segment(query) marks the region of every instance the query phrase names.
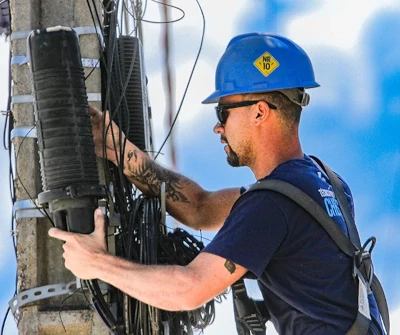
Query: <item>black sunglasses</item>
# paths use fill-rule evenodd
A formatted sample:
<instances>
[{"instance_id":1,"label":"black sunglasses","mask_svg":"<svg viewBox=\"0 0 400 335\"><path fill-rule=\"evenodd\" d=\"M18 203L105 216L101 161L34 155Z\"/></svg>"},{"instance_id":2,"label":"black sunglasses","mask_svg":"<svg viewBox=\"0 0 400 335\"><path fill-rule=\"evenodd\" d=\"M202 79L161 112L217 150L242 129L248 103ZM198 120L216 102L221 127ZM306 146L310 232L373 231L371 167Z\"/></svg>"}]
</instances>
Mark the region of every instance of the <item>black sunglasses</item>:
<instances>
[{"instance_id":1,"label":"black sunglasses","mask_svg":"<svg viewBox=\"0 0 400 335\"><path fill-rule=\"evenodd\" d=\"M278 108L274 105L266 101L262 100L252 100L250 101L243 101L235 103L227 104L219 104L215 107L216 113L218 120L221 125L225 125L226 122L229 115L228 109L229 110L230 109L242 107L249 106L256 104L261 101L262 101L266 102L270 109L276 109Z\"/></svg>"}]
</instances>

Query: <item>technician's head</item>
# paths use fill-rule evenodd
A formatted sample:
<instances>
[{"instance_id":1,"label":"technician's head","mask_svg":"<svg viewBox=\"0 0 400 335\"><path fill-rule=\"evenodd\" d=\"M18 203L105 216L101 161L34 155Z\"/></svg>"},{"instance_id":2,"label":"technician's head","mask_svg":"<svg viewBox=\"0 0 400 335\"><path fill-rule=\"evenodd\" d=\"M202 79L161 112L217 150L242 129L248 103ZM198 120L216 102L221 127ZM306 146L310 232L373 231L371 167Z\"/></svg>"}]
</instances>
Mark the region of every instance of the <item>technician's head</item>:
<instances>
[{"instance_id":1,"label":"technician's head","mask_svg":"<svg viewBox=\"0 0 400 335\"><path fill-rule=\"evenodd\" d=\"M281 36L264 33L250 33L234 37L229 43L217 66L215 81L215 91L204 100L203 104L218 103L216 110L219 123L215 126L214 131L221 136L222 140L229 144L228 162L233 166L248 165L246 160L252 157L237 157L234 146L247 152L241 155L251 154L252 139L245 137L238 138L237 134L246 132L251 128L251 124L258 116L258 112L274 113L275 118L287 132L293 127L297 129L302 108L308 104L310 99L305 89L319 86L314 77L314 73L310 59L301 47L289 39ZM248 116L238 115L249 112L254 114Z\"/></svg>"}]
</instances>

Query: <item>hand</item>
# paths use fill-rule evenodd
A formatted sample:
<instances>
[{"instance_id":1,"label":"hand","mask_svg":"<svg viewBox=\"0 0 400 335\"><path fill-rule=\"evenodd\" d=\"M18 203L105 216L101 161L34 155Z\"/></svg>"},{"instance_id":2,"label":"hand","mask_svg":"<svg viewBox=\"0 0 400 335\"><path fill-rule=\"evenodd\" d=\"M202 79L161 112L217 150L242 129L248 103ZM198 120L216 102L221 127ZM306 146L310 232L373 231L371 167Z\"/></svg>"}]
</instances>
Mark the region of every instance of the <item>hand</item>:
<instances>
[{"instance_id":1,"label":"hand","mask_svg":"<svg viewBox=\"0 0 400 335\"><path fill-rule=\"evenodd\" d=\"M96 155L100 157L108 159L116 165L118 165L121 148L120 144L125 142L125 137L124 133L120 131L117 125L112 121L110 124L110 117L109 112L102 113L93 106L89 106L89 113L91 116L93 138L94 142ZM104 147L104 136L105 132L106 141L105 139L105 150Z\"/></svg>"},{"instance_id":2,"label":"hand","mask_svg":"<svg viewBox=\"0 0 400 335\"><path fill-rule=\"evenodd\" d=\"M96 264L96 259L107 253L107 250L105 238L105 232L104 217L101 210L99 208L94 212L95 226L95 230L90 234L81 234L63 231L57 228L51 228L47 234L52 237L65 241L63 247L64 251L63 256L65 260L65 267L75 274L75 276L86 280L98 278Z\"/></svg>"}]
</instances>

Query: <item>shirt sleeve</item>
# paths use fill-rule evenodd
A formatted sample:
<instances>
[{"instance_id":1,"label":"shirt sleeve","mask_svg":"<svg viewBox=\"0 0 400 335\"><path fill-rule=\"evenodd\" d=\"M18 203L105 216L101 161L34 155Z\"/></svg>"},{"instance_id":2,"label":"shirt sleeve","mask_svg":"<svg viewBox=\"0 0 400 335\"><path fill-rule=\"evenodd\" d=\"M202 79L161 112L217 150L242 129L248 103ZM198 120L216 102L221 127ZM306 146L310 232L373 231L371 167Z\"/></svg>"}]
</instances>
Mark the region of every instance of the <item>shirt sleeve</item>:
<instances>
[{"instance_id":1,"label":"shirt sleeve","mask_svg":"<svg viewBox=\"0 0 400 335\"><path fill-rule=\"evenodd\" d=\"M288 229L286 216L277 202L280 197L276 197L276 193L269 191L262 190L250 192L239 198L223 226L211 242L202 251L214 254L229 260L246 268L259 278L262 274L274 254L279 247L287 233Z\"/></svg>"}]
</instances>

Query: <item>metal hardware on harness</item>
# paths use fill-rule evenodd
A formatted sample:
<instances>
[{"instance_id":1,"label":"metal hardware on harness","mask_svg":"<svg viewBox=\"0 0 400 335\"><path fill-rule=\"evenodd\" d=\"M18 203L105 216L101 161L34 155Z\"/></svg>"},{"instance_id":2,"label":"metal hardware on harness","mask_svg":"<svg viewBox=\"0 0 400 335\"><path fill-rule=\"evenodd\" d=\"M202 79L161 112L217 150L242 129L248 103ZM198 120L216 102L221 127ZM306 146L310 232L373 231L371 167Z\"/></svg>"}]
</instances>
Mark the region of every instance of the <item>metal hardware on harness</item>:
<instances>
[{"instance_id":1,"label":"metal hardware on harness","mask_svg":"<svg viewBox=\"0 0 400 335\"><path fill-rule=\"evenodd\" d=\"M236 322L236 327L239 335L249 335L250 331L254 335L266 335L266 328L265 323L270 319L269 314L264 304L264 301L259 301L248 297L247 291L245 285L244 280L240 279L232 285L232 293L234 304L234 310Z\"/></svg>"},{"instance_id":2,"label":"metal hardware on harness","mask_svg":"<svg viewBox=\"0 0 400 335\"><path fill-rule=\"evenodd\" d=\"M17 219L24 218L36 218L45 217L46 215L40 209L44 208L37 204L37 199L26 199L24 200L19 200L14 203L12 211L13 211L13 218Z\"/></svg>"},{"instance_id":3,"label":"metal hardware on harness","mask_svg":"<svg viewBox=\"0 0 400 335\"><path fill-rule=\"evenodd\" d=\"M44 286L24 291L20 293L15 296L9 301L9 305L11 310L14 316L17 309L31 302L65 294L73 294L76 290L76 282L69 283L62 283Z\"/></svg>"},{"instance_id":4,"label":"metal hardware on harness","mask_svg":"<svg viewBox=\"0 0 400 335\"><path fill-rule=\"evenodd\" d=\"M356 281L356 277L360 277L363 281L367 288L368 294L372 293L371 288L372 283L374 275L374 269L371 257L371 254L375 246L376 242L376 237L371 237L367 239L367 240L359 251L356 251L353 258L353 277ZM368 244L370 246L367 251Z\"/></svg>"}]
</instances>

